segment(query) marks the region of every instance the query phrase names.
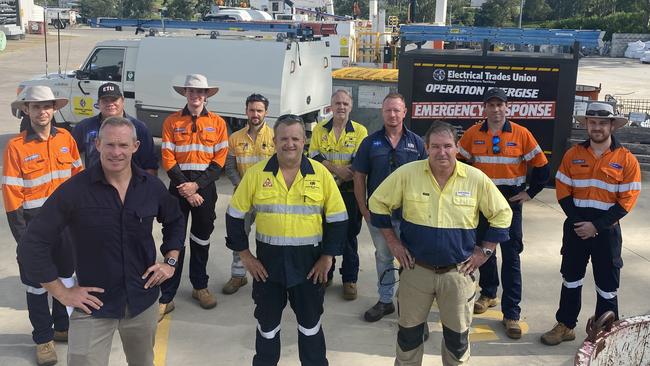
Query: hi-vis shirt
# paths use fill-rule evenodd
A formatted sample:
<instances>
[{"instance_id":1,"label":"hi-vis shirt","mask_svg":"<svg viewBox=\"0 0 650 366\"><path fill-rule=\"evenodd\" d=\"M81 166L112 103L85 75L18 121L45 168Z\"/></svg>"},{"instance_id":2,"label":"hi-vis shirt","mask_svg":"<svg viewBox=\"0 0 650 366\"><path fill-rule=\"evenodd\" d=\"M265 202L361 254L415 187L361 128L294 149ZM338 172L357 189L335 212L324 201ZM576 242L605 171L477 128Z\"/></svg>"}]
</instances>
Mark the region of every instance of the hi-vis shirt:
<instances>
[{"instance_id":1,"label":"hi-vis shirt","mask_svg":"<svg viewBox=\"0 0 650 366\"><path fill-rule=\"evenodd\" d=\"M463 135L459 142L459 153L475 167L487 174L498 187L525 187L527 169L529 165L535 168L544 168L544 174L533 173L531 178L529 194L532 197L542 189L548 179L548 160L530 131L514 122L506 121L502 129L497 135L500 140L498 144L500 153L493 153L493 136L486 121L469 128ZM519 192L511 192L512 196Z\"/></svg>"},{"instance_id":2,"label":"hi-vis shirt","mask_svg":"<svg viewBox=\"0 0 650 366\"><path fill-rule=\"evenodd\" d=\"M512 218L512 211L507 201L494 184L484 173L473 167L458 161L451 176L444 187L440 188L432 173L427 159L409 163L399 168L385 179L374 192L369 200L372 224L379 228L391 228L391 211L402 208L402 218L400 226L401 239L415 259L433 266L443 266L457 264L463 262L472 255L476 240L476 230L479 220L479 211L486 217L490 225L482 240L499 243L509 240L509 228Z\"/></svg>"},{"instance_id":3,"label":"hi-vis shirt","mask_svg":"<svg viewBox=\"0 0 650 366\"><path fill-rule=\"evenodd\" d=\"M248 133L248 127L243 128L231 134L228 140L229 150L229 155L235 158L237 170L240 178L243 177L246 170L255 164L272 156L275 152L275 146L273 140L274 134L272 128L265 123L263 123L254 142Z\"/></svg>"},{"instance_id":4,"label":"hi-vis shirt","mask_svg":"<svg viewBox=\"0 0 650 366\"><path fill-rule=\"evenodd\" d=\"M309 149L309 156L315 160L321 162L326 160L337 166L345 166L351 164L360 145L364 138L368 135L367 130L363 125L351 120L347 121L345 127L338 140L333 129L334 122L332 118L328 121L323 121L316 126L312 132L311 141ZM339 186L343 183L337 176L335 180Z\"/></svg>"},{"instance_id":5,"label":"hi-vis shirt","mask_svg":"<svg viewBox=\"0 0 650 366\"><path fill-rule=\"evenodd\" d=\"M641 176L639 162L628 150L620 145L612 135L612 142L609 150L597 158L590 146L589 140L571 147L565 154L556 174L556 194L559 202L567 215L571 219L592 221L594 225L599 231L614 224L629 212L634 207L641 190Z\"/></svg>"},{"instance_id":6,"label":"hi-vis shirt","mask_svg":"<svg viewBox=\"0 0 650 366\"><path fill-rule=\"evenodd\" d=\"M4 153L3 164L2 189L5 209L12 232L17 241L26 228L26 222L31 215L28 211L40 208L57 187L65 181L82 170L82 162L74 138L65 130L51 126L50 137L46 140L42 140L29 125L27 129L9 141Z\"/></svg>"},{"instance_id":7,"label":"hi-vis shirt","mask_svg":"<svg viewBox=\"0 0 650 366\"><path fill-rule=\"evenodd\" d=\"M254 209L256 213L256 223L257 255L267 269L271 280L286 283L290 286L305 281L307 273L321 254L336 255L340 253L346 230L347 214L345 204L330 172L322 164L303 156L300 168L291 187L287 188L277 157L273 155L270 159L261 162L248 169L232 198L227 211L226 220L228 236L227 244L230 249L237 251L248 249L248 240L244 230L244 215Z\"/></svg>"}]
</instances>

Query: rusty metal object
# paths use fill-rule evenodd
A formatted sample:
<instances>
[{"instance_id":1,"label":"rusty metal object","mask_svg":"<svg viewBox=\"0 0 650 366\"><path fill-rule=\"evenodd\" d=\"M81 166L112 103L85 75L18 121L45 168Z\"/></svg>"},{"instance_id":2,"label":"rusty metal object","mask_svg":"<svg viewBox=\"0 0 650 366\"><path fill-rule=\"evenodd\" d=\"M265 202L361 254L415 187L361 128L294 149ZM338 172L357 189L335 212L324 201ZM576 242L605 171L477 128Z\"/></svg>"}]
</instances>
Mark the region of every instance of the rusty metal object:
<instances>
[{"instance_id":1,"label":"rusty metal object","mask_svg":"<svg viewBox=\"0 0 650 366\"><path fill-rule=\"evenodd\" d=\"M605 314L597 320L590 319L587 328L588 337L578 351L575 358L575 366L650 366L650 315L637 316L613 322L613 315Z\"/></svg>"}]
</instances>

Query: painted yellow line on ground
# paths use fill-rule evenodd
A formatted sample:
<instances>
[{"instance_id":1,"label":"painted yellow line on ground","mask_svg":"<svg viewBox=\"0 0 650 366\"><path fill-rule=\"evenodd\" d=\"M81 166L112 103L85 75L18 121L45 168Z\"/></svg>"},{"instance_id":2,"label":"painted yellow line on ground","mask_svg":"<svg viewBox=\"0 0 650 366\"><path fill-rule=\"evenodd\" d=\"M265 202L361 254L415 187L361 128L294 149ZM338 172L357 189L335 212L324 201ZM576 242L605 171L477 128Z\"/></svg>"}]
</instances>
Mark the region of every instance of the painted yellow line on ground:
<instances>
[{"instance_id":1,"label":"painted yellow line on ground","mask_svg":"<svg viewBox=\"0 0 650 366\"><path fill-rule=\"evenodd\" d=\"M480 325L475 325L470 328L470 333L469 338L471 343L472 342L489 341L498 340L499 338L496 333L489 325L483 324L478 324Z\"/></svg>"},{"instance_id":2,"label":"painted yellow line on ground","mask_svg":"<svg viewBox=\"0 0 650 366\"><path fill-rule=\"evenodd\" d=\"M168 340L171 321L171 315L167 314L158 324L155 340L154 353L154 366L166 366L166 357L168 344Z\"/></svg>"}]
</instances>

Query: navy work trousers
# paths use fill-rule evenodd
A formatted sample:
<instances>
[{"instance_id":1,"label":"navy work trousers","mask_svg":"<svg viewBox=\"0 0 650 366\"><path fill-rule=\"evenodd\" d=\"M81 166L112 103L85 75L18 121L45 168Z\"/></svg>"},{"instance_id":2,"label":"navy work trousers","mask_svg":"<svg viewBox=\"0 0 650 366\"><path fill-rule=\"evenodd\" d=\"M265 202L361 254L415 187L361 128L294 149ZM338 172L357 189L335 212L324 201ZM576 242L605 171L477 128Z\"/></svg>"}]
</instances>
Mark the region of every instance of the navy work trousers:
<instances>
[{"instance_id":1,"label":"navy work trousers","mask_svg":"<svg viewBox=\"0 0 650 366\"><path fill-rule=\"evenodd\" d=\"M348 220L346 241L343 246L342 258L343 258L341 267L339 271L342 277L342 283L356 283L358 278L359 266L358 244L357 237L359 235L362 225L362 216L360 212L353 192L348 192L342 191L341 195L345 204L348 216ZM336 258L334 257L328 276L328 280L332 280L336 262Z\"/></svg>"}]
</instances>

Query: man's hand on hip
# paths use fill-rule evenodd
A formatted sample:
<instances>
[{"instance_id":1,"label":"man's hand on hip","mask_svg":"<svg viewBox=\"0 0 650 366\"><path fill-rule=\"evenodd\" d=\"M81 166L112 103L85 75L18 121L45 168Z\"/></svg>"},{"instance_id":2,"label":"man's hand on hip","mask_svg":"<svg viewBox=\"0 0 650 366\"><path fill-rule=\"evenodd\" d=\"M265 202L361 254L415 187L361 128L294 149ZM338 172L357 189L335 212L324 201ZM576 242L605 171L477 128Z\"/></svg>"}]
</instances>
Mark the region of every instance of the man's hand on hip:
<instances>
[{"instance_id":1,"label":"man's hand on hip","mask_svg":"<svg viewBox=\"0 0 650 366\"><path fill-rule=\"evenodd\" d=\"M319 283L323 283L327 282L327 275L332 265L333 259L332 255L321 255L308 274L306 279L312 279L314 284Z\"/></svg>"},{"instance_id":2,"label":"man's hand on hip","mask_svg":"<svg viewBox=\"0 0 650 366\"><path fill-rule=\"evenodd\" d=\"M268 273L262 263L247 249L246 250L239 252L242 263L246 269L253 277L257 281L265 282L268 277Z\"/></svg>"},{"instance_id":3,"label":"man's hand on hip","mask_svg":"<svg viewBox=\"0 0 650 366\"><path fill-rule=\"evenodd\" d=\"M471 275L477 269L485 263L489 259L489 255L487 257L479 246L475 246L472 254L469 259L462 264L459 271L465 275Z\"/></svg>"},{"instance_id":4,"label":"man's hand on hip","mask_svg":"<svg viewBox=\"0 0 650 366\"><path fill-rule=\"evenodd\" d=\"M410 269L414 268L415 262L414 258L411 255L407 248L403 245L401 241L397 240L398 241L388 241L387 245L389 249L393 255L399 262L404 269Z\"/></svg>"},{"instance_id":5,"label":"man's hand on hip","mask_svg":"<svg viewBox=\"0 0 650 366\"><path fill-rule=\"evenodd\" d=\"M144 288L147 289L151 287L160 285L161 283L170 278L174 275L175 268L165 263L156 263L148 268L142 276L142 280L150 276L147 282L145 283Z\"/></svg>"},{"instance_id":6,"label":"man's hand on hip","mask_svg":"<svg viewBox=\"0 0 650 366\"><path fill-rule=\"evenodd\" d=\"M63 305L81 309L83 311L88 314L91 314L91 309L99 310L103 304L97 297L90 294L91 292L100 293L105 291L101 288L72 286L74 287L62 289L60 295L56 296L57 300Z\"/></svg>"}]
</instances>

